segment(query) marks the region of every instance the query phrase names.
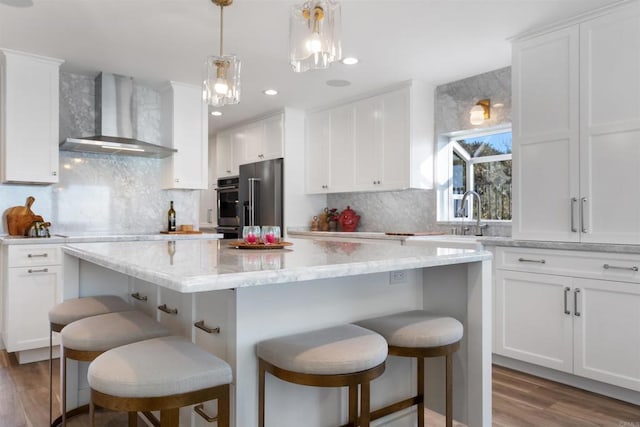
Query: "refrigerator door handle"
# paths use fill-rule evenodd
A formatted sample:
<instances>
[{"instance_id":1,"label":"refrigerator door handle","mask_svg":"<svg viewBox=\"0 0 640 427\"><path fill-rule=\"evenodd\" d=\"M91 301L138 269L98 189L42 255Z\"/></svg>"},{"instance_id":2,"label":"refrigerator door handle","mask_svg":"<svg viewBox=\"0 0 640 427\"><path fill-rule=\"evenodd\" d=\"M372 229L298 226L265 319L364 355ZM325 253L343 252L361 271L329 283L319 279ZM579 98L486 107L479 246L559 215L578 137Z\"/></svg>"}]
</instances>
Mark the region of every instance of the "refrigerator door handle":
<instances>
[{"instance_id":1,"label":"refrigerator door handle","mask_svg":"<svg viewBox=\"0 0 640 427\"><path fill-rule=\"evenodd\" d=\"M254 227L255 223L256 199L256 190L257 184L260 180L257 178L248 178L249 188L249 204L248 208L249 220L249 225Z\"/></svg>"}]
</instances>

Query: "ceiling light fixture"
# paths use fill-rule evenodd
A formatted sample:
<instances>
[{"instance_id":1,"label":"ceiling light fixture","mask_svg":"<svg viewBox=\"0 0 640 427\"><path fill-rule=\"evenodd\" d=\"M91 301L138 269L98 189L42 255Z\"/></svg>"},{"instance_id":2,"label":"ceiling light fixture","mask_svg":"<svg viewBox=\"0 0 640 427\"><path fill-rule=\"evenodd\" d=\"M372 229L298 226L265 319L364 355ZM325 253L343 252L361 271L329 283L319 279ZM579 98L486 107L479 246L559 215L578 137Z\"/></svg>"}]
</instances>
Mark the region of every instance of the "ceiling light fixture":
<instances>
[{"instance_id":1,"label":"ceiling light fixture","mask_svg":"<svg viewBox=\"0 0 640 427\"><path fill-rule=\"evenodd\" d=\"M341 11L340 5L334 0L310 0L291 8L290 21L290 63L294 72L304 72L310 69L324 69L329 67L332 62L341 61L342 53L340 37Z\"/></svg>"},{"instance_id":2,"label":"ceiling light fixture","mask_svg":"<svg viewBox=\"0 0 640 427\"><path fill-rule=\"evenodd\" d=\"M358 63L359 62L358 58L354 57L344 57L346 58L342 59L342 63L345 65L354 65Z\"/></svg>"},{"instance_id":3,"label":"ceiling light fixture","mask_svg":"<svg viewBox=\"0 0 640 427\"><path fill-rule=\"evenodd\" d=\"M211 112L211 115L214 116L219 117L217 116L221 116L224 114L220 111L215 110Z\"/></svg>"},{"instance_id":4,"label":"ceiling light fixture","mask_svg":"<svg viewBox=\"0 0 640 427\"><path fill-rule=\"evenodd\" d=\"M490 118L490 99L484 99L477 102L475 106L471 108L470 113L470 123L473 125L481 125L486 120Z\"/></svg>"},{"instance_id":5,"label":"ceiling light fixture","mask_svg":"<svg viewBox=\"0 0 640 427\"><path fill-rule=\"evenodd\" d=\"M234 55L223 55L223 13L224 7L232 4L233 0L211 0L215 5L220 6L220 52L219 56L211 56L207 58L205 65L205 76L203 84L203 97L206 103L213 107L220 107L229 104L237 104L240 99L240 60Z\"/></svg>"},{"instance_id":6,"label":"ceiling light fixture","mask_svg":"<svg viewBox=\"0 0 640 427\"><path fill-rule=\"evenodd\" d=\"M267 89L263 91L264 94L270 96L274 96L278 94L278 91L274 89Z\"/></svg>"}]
</instances>

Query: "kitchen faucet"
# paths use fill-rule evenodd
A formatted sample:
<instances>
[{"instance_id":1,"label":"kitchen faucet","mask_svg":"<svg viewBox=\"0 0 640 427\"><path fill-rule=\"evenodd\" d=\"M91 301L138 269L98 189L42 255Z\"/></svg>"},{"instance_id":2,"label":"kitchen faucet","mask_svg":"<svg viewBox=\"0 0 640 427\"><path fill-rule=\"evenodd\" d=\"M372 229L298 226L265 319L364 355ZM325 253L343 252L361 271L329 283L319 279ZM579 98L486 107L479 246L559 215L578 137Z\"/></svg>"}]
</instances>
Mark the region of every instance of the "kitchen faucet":
<instances>
[{"instance_id":1,"label":"kitchen faucet","mask_svg":"<svg viewBox=\"0 0 640 427\"><path fill-rule=\"evenodd\" d=\"M477 215L476 232L476 236L482 236L482 229L487 227L487 224L481 225L480 220L481 222L481 205L480 196L477 192L473 190L469 190L464 193L460 205L461 206L458 210L458 215L464 215L464 211L465 203L467 199L470 195L476 199L476 209Z\"/></svg>"}]
</instances>

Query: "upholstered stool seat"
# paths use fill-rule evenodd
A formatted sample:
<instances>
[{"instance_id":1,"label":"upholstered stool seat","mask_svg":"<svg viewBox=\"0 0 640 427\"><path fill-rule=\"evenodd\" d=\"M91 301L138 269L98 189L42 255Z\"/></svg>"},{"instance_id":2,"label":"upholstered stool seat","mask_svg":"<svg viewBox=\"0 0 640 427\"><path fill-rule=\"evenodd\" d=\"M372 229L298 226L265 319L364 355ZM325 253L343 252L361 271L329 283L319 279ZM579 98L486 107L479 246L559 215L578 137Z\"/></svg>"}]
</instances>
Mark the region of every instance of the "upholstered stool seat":
<instances>
[{"instance_id":1,"label":"upholstered stool seat","mask_svg":"<svg viewBox=\"0 0 640 427\"><path fill-rule=\"evenodd\" d=\"M445 356L446 418L446 427L452 427L452 354L458 350L463 336L463 325L457 320L451 317L435 315L427 311L421 310L414 310L358 321L358 325L376 332L383 336L389 345L389 355L417 358L418 363L417 376L417 395L373 412L370 418L377 419L414 405L418 404L418 427L424 427L424 358Z\"/></svg>"},{"instance_id":2,"label":"upholstered stool seat","mask_svg":"<svg viewBox=\"0 0 640 427\"><path fill-rule=\"evenodd\" d=\"M71 323L64 327L61 332L62 358L63 356L61 377L62 385L62 426L66 425L66 371L67 359L90 362L105 351L124 345L140 341L170 335L169 329L143 313L135 310L104 314L85 318Z\"/></svg>"},{"instance_id":3,"label":"upholstered stool seat","mask_svg":"<svg viewBox=\"0 0 640 427\"><path fill-rule=\"evenodd\" d=\"M358 326L346 324L334 327L275 338L260 342L257 346L257 353L259 364L259 427L264 427L265 417L265 376L267 371L282 380L297 384L324 387L349 387L349 426L369 426L369 399L370 381L381 375L384 371L387 354L387 344L383 337L376 333ZM361 414L358 419L358 386L360 386L360 402Z\"/></svg>"},{"instance_id":4,"label":"upholstered stool seat","mask_svg":"<svg viewBox=\"0 0 640 427\"><path fill-rule=\"evenodd\" d=\"M111 349L98 356L89 366L88 377L93 404L107 409L129 412L130 425L136 421L135 412L161 410L160 426L178 426L178 408L218 398L218 426L225 427L229 426L229 385L232 380L231 367L224 361L198 347L182 337L168 336L138 342Z\"/></svg>"},{"instance_id":5,"label":"upholstered stool seat","mask_svg":"<svg viewBox=\"0 0 640 427\"><path fill-rule=\"evenodd\" d=\"M132 310L132 306L122 299L116 296L110 295L95 296L69 299L58 304L51 308L48 314L50 324L49 361L49 424L52 425L58 425L62 418L57 419L55 424L52 422L53 404L53 332L59 332L68 324L84 318L114 312L118 312Z\"/></svg>"}]
</instances>

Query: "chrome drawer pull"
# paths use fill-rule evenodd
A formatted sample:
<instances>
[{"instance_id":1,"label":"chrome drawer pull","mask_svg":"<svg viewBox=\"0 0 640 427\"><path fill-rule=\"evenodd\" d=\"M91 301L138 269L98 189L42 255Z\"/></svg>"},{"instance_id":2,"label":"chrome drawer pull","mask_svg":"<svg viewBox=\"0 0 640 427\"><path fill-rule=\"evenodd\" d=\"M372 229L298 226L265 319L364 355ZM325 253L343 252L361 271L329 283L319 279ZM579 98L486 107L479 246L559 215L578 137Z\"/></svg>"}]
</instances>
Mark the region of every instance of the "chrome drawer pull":
<instances>
[{"instance_id":1,"label":"chrome drawer pull","mask_svg":"<svg viewBox=\"0 0 640 427\"><path fill-rule=\"evenodd\" d=\"M145 301L145 303L148 299L148 297L146 296L141 296L139 292L137 292L131 294L131 297L139 301Z\"/></svg>"},{"instance_id":2,"label":"chrome drawer pull","mask_svg":"<svg viewBox=\"0 0 640 427\"><path fill-rule=\"evenodd\" d=\"M564 290L564 313L568 315L572 314L571 313L568 309L567 305L568 303L568 294L570 290L570 288L569 287L565 287Z\"/></svg>"},{"instance_id":3,"label":"chrome drawer pull","mask_svg":"<svg viewBox=\"0 0 640 427\"><path fill-rule=\"evenodd\" d=\"M630 270L635 272L639 271L639 268L636 266L627 267L621 266L617 266L606 264L604 264L603 267L605 269L611 269L626 270Z\"/></svg>"},{"instance_id":4,"label":"chrome drawer pull","mask_svg":"<svg viewBox=\"0 0 640 427\"><path fill-rule=\"evenodd\" d=\"M522 258L518 258L518 261L521 262L538 263L543 264L547 263L545 259L538 259L540 260Z\"/></svg>"},{"instance_id":5,"label":"chrome drawer pull","mask_svg":"<svg viewBox=\"0 0 640 427\"><path fill-rule=\"evenodd\" d=\"M581 232L584 233L588 233L588 230L585 219L585 213L587 200L588 199L583 197L581 200L580 218L581 228Z\"/></svg>"},{"instance_id":6,"label":"chrome drawer pull","mask_svg":"<svg viewBox=\"0 0 640 427\"><path fill-rule=\"evenodd\" d=\"M218 417L212 417L207 414L204 410L204 406L203 404L199 404L195 406L194 407L194 412L195 412L199 415L206 421L209 423L212 423L216 421Z\"/></svg>"},{"instance_id":7,"label":"chrome drawer pull","mask_svg":"<svg viewBox=\"0 0 640 427\"><path fill-rule=\"evenodd\" d=\"M176 308L171 308L167 307L167 304L164 304L157 307L159 310L164 312L168 314L177 315L178 313L178 309Z\"/></svg>"},{"instance_id":8,"label":"chrome drawer pull","mask_svg":"<svg viewBox=\"0 0 640 427\"><path fill-rule=\"evenodd\" d=\"M40 270L34 269L28 269L28 273L46 273L48 272L48 268L43 268L45 269L38 269Z\"/></svg>"},{"instance_id":9,"label":"chrome drawer pull","mask_svg":"<svg viewBox=\"0 0 640 427\"><path fill-rule=\"evenodd\" d=\"M578 231L575 225L575 220L574 222L575 216L575 205L577 202L577 198L573 197L572 199L571 197L571 232L576 232Z\"/></svg>"},{"instance_id":10,"label":"chrome drawer pull","mask_svg":"<svg viewBox=\"0 0 640 427\"><path fill-rule=\"evenodd\" d=\"M204 320L199 321L194 323L194 327L195 327L204 331L205 332L210 334L214 333L219 334L220 332L220 327L212 328L209 327L205 325Z\"/></svg>"},{"instance_id":11,"label":"chrome drawer pull","mask_svg":"<svg viewBox=\"0 0 640 427\"><path fill-rule=\"evenodd\" d=\"M581 316L581 314L578 309L578 294L580 293L580 289L578 287L574 292L574 315L577 316Z\"/></svg>"},{"instance_id":12,"label":"chrome drawer pull","mask_svg":"<svg viewBox=\"0 0 640 427\"><path fill-rule=\"evenodd\" d=\"M42 253L44 254L27 254L28 258L45 257L44 258L48 257L48 254L46 253Z\"/></svg>"}]
</instances>

